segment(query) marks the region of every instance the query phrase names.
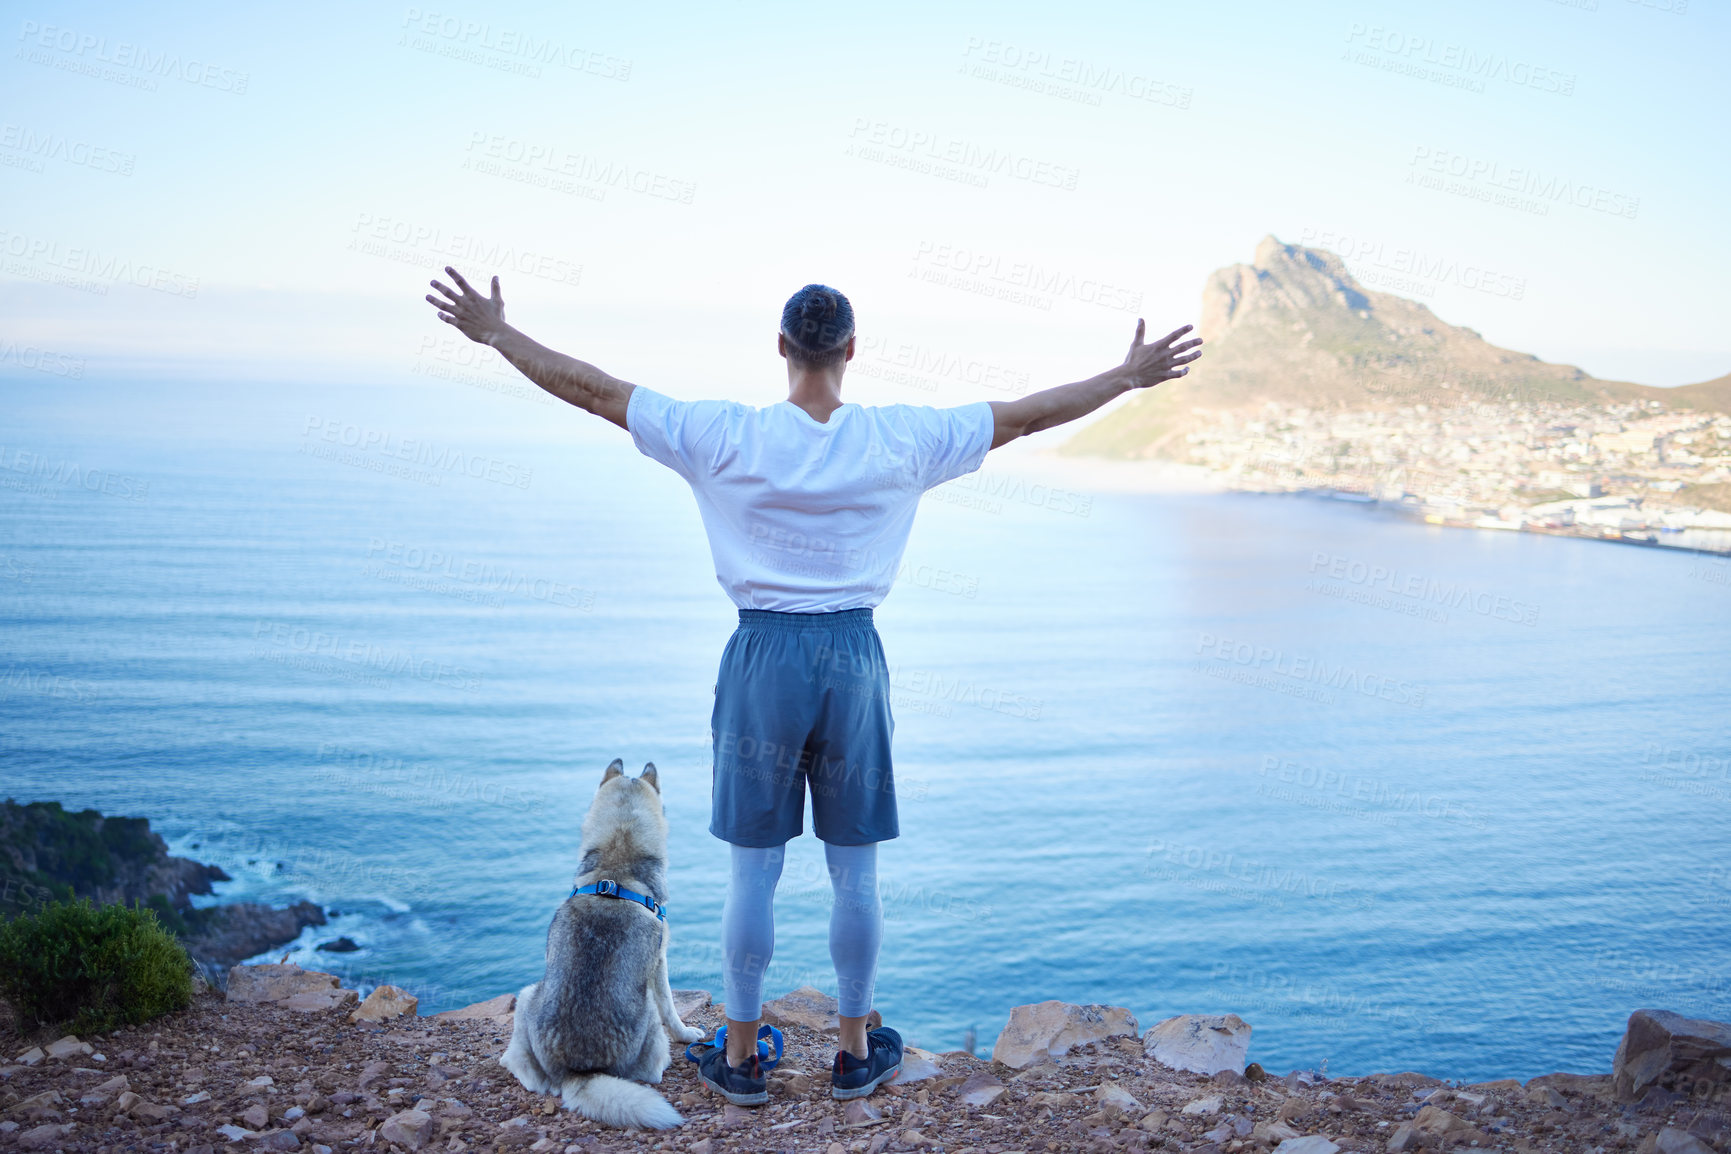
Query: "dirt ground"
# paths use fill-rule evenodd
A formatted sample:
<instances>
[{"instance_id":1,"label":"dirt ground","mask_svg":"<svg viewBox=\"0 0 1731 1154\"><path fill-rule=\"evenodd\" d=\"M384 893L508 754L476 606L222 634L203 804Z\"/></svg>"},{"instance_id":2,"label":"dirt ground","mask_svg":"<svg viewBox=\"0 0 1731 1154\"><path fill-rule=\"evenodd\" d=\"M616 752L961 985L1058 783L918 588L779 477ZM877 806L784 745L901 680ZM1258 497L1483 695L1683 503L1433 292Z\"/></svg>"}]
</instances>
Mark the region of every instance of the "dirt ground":
<instances>
[{"instance_id":1,"label":"dirt ground","mask_svg":"<svg viewBox=\"0 0 1731 1154\"><path fill-rule=\"evenodd\" d=\"M204 992L184 1012L86 1041L94 1049L22 1064L14 1058L55 1038L21 1034L0 1008L0 1149L214 1154L301 1150L322 1154L366 1146L382 1151L531 1151L535 1154L605 1154L616 1151L880 1153L885 1150L985 1154L1127 1150L1259 1154L1287 1143L1284 1154L1472 1148L1574 1154L1623 1150L1689 1154L1730 1149L1716 1117L1694 1113L1684 1101L1625 1108L1612 1103L1609 1076L1566 1075L1456 1087L1413 1073L1342 1078L1217 1075L1212 1078L1170 1070L1145 1056L1136 1038L1113 1038L1021 1072L960 1052L938 1055L910 1052L906 1081L887 1085L866 1102L837 1103L828 1096L835 1035L786 1026L787 1054L771 1080L772 1102L752 1110L729 1106L703 1089L680 1047L660 1089L686 1119L672 1131L622 1131L593 1124L522 1088L496 1061L509 1038L508 1019L447 1022L407 1016L381 1025L350 1025L346 1008L312 1012L226 1001ZM712 1033L721 1016L708 1006L687 1018Z\"/></svg>"}]
</instances>

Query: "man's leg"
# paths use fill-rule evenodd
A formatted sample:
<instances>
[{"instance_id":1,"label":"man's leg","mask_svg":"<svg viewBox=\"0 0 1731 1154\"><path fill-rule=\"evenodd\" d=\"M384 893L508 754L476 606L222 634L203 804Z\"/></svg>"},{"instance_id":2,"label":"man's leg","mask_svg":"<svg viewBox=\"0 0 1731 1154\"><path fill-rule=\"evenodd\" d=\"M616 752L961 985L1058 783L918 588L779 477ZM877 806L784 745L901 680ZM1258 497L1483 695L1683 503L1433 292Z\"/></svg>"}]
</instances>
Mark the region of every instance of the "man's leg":
<instances>
[{"instance_id":1,"label":"man's leg","mask_svg":"<svg viewBox=\"0 0 1731 1154\"><path fill-rule=\"evenodd\" d=\"M830 953L838 978L841 1048L862 1059L868 1056L866 1023L872 1004L876 967L882 936L883 919L876 874L877 844L842 846L825 843L825 854L834 896L830 926Z\"/></svg>"},{"instance_id":2,"label":"man's leg","mask_svg":"<svg viewBox=\"0 0 1731 1154\"><path fill-rule=\"evenodd\" d=\"M728 1019L726 1047L729 1065L744 1066L755 1048L761 1012L763 978L774 949L773 899L785 858L785 845L757 849L730 844L731 875L723 912L723 938L725 1011Z\"/></svg>"}]
</instances>

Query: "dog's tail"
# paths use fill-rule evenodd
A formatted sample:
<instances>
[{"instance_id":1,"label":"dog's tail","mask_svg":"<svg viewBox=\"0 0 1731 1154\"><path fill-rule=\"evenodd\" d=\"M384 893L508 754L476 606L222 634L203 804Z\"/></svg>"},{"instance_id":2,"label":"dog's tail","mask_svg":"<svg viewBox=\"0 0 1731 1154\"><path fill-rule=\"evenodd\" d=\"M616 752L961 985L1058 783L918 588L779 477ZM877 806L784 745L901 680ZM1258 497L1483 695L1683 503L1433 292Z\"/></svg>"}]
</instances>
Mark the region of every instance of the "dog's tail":
<instances>
[{"instance_id":1,"label":"dog's tail","mask_svg":"<svg viewBox=\"0 0 1731 1154\"><path fill-rule=\"evenodd\" d=\"M683 1119L673 1106L647 1085L601 1073L579 1073L566 1076L561 1088L564 1106L607 1126L670 1129L681 1124Z\"/></svg>"}]
</instances>

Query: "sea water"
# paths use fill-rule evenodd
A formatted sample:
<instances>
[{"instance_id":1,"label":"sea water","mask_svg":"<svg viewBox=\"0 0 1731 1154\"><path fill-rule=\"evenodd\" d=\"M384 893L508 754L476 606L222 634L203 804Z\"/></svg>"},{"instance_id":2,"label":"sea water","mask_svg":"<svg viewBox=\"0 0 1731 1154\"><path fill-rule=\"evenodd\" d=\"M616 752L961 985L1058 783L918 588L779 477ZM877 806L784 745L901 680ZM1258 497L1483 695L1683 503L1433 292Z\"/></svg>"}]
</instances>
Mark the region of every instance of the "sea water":
<instances>
[{"instance_id":1,"label":"sea water","mask_svg":"<svg viewBox=\"0 0 1731 1154\"><path fill-rule=\"evenodd\" d=\"M876 616L890 660L902 836L879 851L886 926L876 996L884 1017L922 1047L988 1049L1014 1005L1049 999L1128 1006L1144 1026L1178 1013L1238 1013L1255 1027L1250 1056L1276 1072L1414 1069L1467 1079L1606 1069L1629 1011L1649 1006L1731 1017L1731 588L1725 560L1614 544L1427 526L1336 501L1215 493L1123 492L1078 481L1050 462L994 452L981 473L927 494L898 584ZM81 384L76 392L12 382L0 448L0 795L149 817L175 851L227 869L220 900L317 901L333 915L276 957L417 993L427 1013L513 990L538 977L548 919L571 885L582 815L608 761L658 765L671 829L672 982L721 994L718 935L726 849L707 834L713 676L735 612L718 588L689 490L616 431L564 407L535 407L531 426L432 415L412 393L301 386L274 393L189 384ZM777 943L767 994L809 984L832 991L822 850L809 834L792 844L776 907ZM318 951L345 935L357 952Z\"/></svg>"}]
</instances>

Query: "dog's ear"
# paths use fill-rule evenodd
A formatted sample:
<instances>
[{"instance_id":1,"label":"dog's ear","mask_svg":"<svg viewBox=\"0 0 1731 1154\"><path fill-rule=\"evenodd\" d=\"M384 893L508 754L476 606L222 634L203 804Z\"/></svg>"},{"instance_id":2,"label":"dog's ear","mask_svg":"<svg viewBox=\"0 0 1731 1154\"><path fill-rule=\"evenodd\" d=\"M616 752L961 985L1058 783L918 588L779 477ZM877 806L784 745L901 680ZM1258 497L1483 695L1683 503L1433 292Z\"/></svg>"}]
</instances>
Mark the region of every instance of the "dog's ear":
<instances>
[{"instance_id":1,"label":"dog's ear","mask_svg":"<svg viewBox=\"0 0 1731 1154\"><path fill-rule=\"evenodd\" d=\"M651 762L646 764L643 772L639 775L640 779L648 783L659 794L660 794L658 772L654 764Z\"/></svg>"},{"instance_id":2,"label":"dog's ear","mask_svg":"<svg viewBox=\"0 0 1731 1154\"><path fill-rule=\"evenodd\" d=\"M615 758L608 766L604 774L602 785L615 777L623 775L623 761L619 758Z\"/></svg>"}]
</instances>

